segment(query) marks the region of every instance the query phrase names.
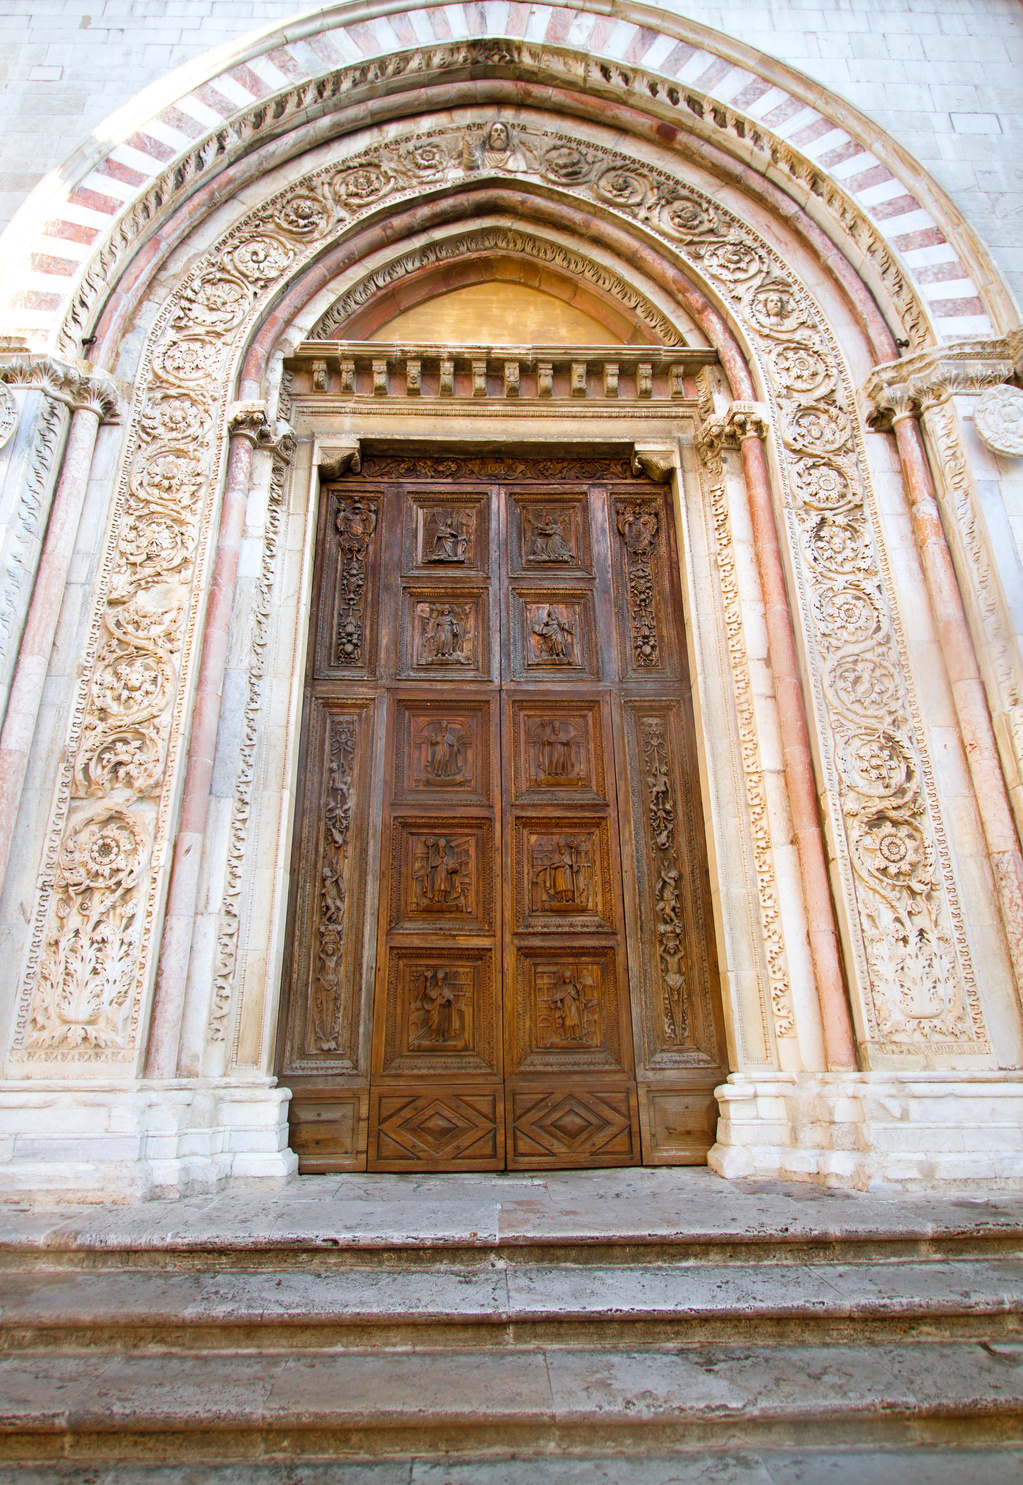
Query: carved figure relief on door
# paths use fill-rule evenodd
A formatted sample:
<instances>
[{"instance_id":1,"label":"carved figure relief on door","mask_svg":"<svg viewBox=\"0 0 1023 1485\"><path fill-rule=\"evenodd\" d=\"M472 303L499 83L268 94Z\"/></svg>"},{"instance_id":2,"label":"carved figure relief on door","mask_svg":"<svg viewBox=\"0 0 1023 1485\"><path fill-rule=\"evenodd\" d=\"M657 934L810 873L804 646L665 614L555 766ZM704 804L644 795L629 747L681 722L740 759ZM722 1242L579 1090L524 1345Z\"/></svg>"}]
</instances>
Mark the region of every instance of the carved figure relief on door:
<instances>
[{"instance_id":1,"label":"carved figure relief on door","mask_svg":"<svg viewBox=\"0 0 1023 1485\"><path fill-rule=\"evenodd\" d=\"M442 464L369 457L360 472L324 492L314 631L328 640L313 647L308 684L305 786L297 832L292 959L281 1074L293 1089L293 1129L304 1168L420 1170L615 1164L701 1158L709 1142L711 1090L723 1071L702 845L694 834L695 774L677 613L671 516L663 494L614 461L445 460ZM338 1134L332 1155L327 1125L334 1106ZM374 852L380 863L372 880L361 864ZM661 1137L671 1107L673 1144Z\"/></svg>"}]
</instances>

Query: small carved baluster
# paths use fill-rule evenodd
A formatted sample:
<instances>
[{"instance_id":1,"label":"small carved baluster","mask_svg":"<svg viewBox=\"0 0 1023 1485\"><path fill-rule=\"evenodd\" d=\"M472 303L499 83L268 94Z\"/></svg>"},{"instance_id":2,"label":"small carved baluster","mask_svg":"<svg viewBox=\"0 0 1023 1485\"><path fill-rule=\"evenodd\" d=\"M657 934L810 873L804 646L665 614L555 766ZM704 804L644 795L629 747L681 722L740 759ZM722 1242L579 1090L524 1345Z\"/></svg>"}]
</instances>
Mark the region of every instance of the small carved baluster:
<instances>
[{"instance_id":1,"label":"small carved baluster","mask_svg":"<svg viewBox=\"0 0 1023 1485\"><path fill-rule=\"evenodd\" d=\"M603 369L603 385L605 397L617 398L619 394L619 362L605 362Z\"/></svg>"},{"instance_id":2,"label":"small carved baluster","mask_svg":"<svg viewBox=\"0 0 1023 1485\"><path fill-rule=\"evenodd\" d=\"M485 360L474 360L472 363L473 397L487 397L487 364Z\"/></svg>"},{"instance_id":3,"label":"small carved baluster","mask_svg":"<svg viewBox=\"0 0 1023 1485\"><path fill-rule=\"evenodd\" d=\"M386 359L375 359L372 363L373 385L373 393L377 396L387 396L389 392L388 363Z\"/></svg>"},{"instance_id":4,"label":"small carved baluster","mask_svg":"<svg viewBox=\"0 0 1023 1485\"><path fill-rule=\"evenodd\" d=\"M520 393L520 371L519 362L515 360L504 361L504 394L506 398L517 398Z\"/></svg>"},{"instance_id":5,"label":"small carved baluster","mask_svg":"<svg viewBox=\"0 0 1023 1485\"><path fill-rule=\"evenodd\" d=\"M340 391L342 395L354 395L356 388L354 359L343 359L340 363Z\"/></svg>"},{"instance_id":6,"label":"small carved baluster","mask_svg":"<svg viewBox=\"0 0 1023 1485\"><path fill-rule=\"evenodd\" d=\"M653 384L652 363L642 362L637 365L636 378L636 389L637 397L643 399L652 397Z\"/></svg>"},{"instance_id":7,"label":"small carved baluster","mask_svg":"<svg viewBox=\"0 0 1023 1485\"><path fill-rule=\"evenodd\" d=\"M537 371L537 394L539 398L549 398L553 396L553 363L548 361L538 362Z\"/></svg>"},{"instance_id":8,"label":"small carved baluster","mask_svg":"<svg viewBox=\"0 0 1023 1485\"><path fill-rule=\"evenodd\" d=\"M310 999L310 1033L314 1050L322 1052L339 1051L342 1045L345 986L342 976L342 958L344 949L348 882L349 841L352 811L352 789L356 744L356 721L350 717L332 719L329 746L327 785L324 812L324 845L322 859L315 969Z\"/></svg>"},{"instance_id":9,"label":"small carved baluster","mask_svg":"<svg viewBox=\"0 0 1023 1485\"><path fill-rule=\"evenodd\" d=\"M365 590L369 545L377 524L377 501L346 497L340 501L335 523L340 549L338 608L338 622L334 663L340 665L361 665L363 661Z\"/></svg>"},{"instance_id":10,"label":"small carved baluster","mask_svg":"<svg viewBox=\"0 0 1023 1485\"><path fill-rule=\"evenodd\" d=\"M659 662L659 650L653 558L659 527L658 513L652 504L629 503L617 506L617 528L626 545L626 571L630 608L630 630L634 664L638 667L656 666Z\"/></svg>"},{"instance_id":11,"label":"small carved baluster","mask_svg":"<svg viewBox=\"0 0 1023 1485\"><path fill-rule=\"evenodd\" d=\"M312 375L312 389L316 392L325 392L327 388L327 364L325 360L316 359L311 362Z\"/></svg>"},{"instance_id":12,"label":"small carved baluster","mask_svg":"<svg viewBox=\"0 0 1023 1485\"><path fill-rule=\"evenodd\" d=\"M439 392L441 397L450 397L454 395L454 380L455 364L453 359L442 359L440 363L439 378Z\"/></svg>"},{"instance_id":13,"label":"small carved baluster","mask_svg":"<svg viewBox=\"0 0 1023 1485\"><path fill-rule=\"evenodd\" d=\"M417 359L409 359L406 364L406 395L410 397L417 397L421 395L422 384L421 373L421 361Z\"/></svg>"},{"instance_id":14,"label":"small carved baluster","mask_svg":"<svg viewBox=\"0 0 1023 1485\"><path fill-rule=\"evenodd\" d=\"M665 723L662 718L645 718L642 724L643 756L652 852L656 877L654 888L658 965L661 988L662 1029L667 1043L676 1046L684 1046L690 1032L681 899L682 878L677 839L677 821Z\"/></svg>"},{"instance_id":15,"label":"small carved baluster","mask_svg":"<svg viewBox=\"0 0 1023 1485\"><path fill-rule=\"evenodd\" d=\"M585 362L571 362L570 384L571 394L574 397L587 397L587 367Z\"/></svg>"}]
</instances>

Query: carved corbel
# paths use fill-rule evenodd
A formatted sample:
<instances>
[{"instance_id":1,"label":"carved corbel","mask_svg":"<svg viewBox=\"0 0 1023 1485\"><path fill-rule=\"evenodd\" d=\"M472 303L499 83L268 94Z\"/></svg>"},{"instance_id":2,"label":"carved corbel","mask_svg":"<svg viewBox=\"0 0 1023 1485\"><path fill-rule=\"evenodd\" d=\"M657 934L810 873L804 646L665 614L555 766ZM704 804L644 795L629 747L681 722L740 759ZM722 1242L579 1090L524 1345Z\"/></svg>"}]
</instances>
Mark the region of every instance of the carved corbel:
<instances>
[{"instance_id":1,"label":"carved corbel","mask_svg":"<svg viewBox=\"0 0 1023 1485\"><path fill-rule=\"evenodd\" d=\"M724 448L738 448L746 438L765 439L769 428L769 421L766 407L763 403L735 401L724 412L714 413L706 418L696 437L697 447L702 454L714 456Z\"/></svg>"},{"instance_id":2,"label":"carved corbel","mask_svg":"<svg viewBox=\"0 0 1023 1485\"><path fill-rule=\"evenodd\" d=\"M337 479L347 472L358 474L361 469L361 451L359 439L335 439L329 444L316 444L315 459L322 482Z\"/></svg>"},{"instance_id":3,"label":"carved corbel","mask_svg":"<svg viewBox=\"0 0 1023 1485\"><path fill-rule=\"evenodd\" d=\"M265 403L261 401L239 401L230 405L228 416L228 432L231 437L242 437L255 449L267 451L287 462L292 457L295 447L295 436L290 424L280 418L272 425L268 417Z\"/></svg>"},{"instance_id":4,"label":"carved corbel","mask_svg":"<svg viewBox=\"0 0 1023 1485\"><path fill-rule=\"evenodd\" d=\"M631 455L631 465L633 473L637 475L645 475L657 483L666 483L677 466L677 450L675 444L666 443L662 444L636 444Z\"/></svg>"}]
</instances>

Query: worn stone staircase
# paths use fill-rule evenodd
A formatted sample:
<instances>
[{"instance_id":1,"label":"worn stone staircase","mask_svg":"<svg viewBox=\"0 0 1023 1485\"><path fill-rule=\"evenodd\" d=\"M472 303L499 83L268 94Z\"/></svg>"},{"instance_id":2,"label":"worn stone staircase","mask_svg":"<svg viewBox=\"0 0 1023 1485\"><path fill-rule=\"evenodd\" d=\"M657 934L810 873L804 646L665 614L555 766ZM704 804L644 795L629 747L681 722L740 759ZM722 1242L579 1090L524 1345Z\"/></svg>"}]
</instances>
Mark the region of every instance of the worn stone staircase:
<instances>
[{"instance_id":1,"label":"worn stone staircase","mask_svg":"<svg viewBox=\"0 0 1023 1485\"><path fill-rule=\"evenodd\" d=\"M835 1482L881 1480L917 1479L892 1468L892 1459L934 1466L921 1480L986 1481L1023 1480L1023 1200L1014 1196L882 1198L725 1183L701 1170L650 1170L541 1176L303 1178L275 1195L248 1193L116 1209L0 1210L0 1481L220 1482L433 1481L461 1485L521 1481L814 1481L818 1475L791 1473L795 1456L859 1473L819 1475Z\"/></svg>"}]
</instances>

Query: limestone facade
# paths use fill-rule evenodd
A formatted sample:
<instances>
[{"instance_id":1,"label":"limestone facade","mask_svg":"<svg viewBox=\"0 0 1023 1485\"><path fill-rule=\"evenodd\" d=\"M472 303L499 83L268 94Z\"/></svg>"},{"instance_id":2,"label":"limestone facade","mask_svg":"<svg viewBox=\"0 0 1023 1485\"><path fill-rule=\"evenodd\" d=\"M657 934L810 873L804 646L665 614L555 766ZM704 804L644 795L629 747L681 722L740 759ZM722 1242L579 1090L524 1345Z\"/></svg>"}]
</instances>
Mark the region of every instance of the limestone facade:
<instances>
[{"instance_id":1,"label":"limestone facade","mask_svg":"<svg viewBox=\"0 0 1023 1485\"><path fill-rule=\"evenodd\" d=\"M1009 67L1019 44L1018 13L995 3L896 10L849 6L829 56L814 54L808 15L758 43L745 6L687 16L641 7L478 5L335 7L295 18L264 4L265 32L214 31L216 4L128 8L126 36L141 57L114 117L88 135L90 98L76 96L77 41L25 42L26 86L67 88L74 154L31 187L5 237L0 388L0 542L5 572L0 631L2 1191L20 1196L128 1198L290 1176L286 1090L274 1076L319 484L377 450L612 449L669 488L674 502L729 1058L711 1167L729 1176L781 1174L849 1187L1017 1184L1023 1176L1023 477L1023 343L1012 293L1013 251L991 224L1013 206L993 177L1011 155ZM386 342L390 320L453 286L497 279L571 303L607 328L606 346ZM99 33L98 16L66 8L49 18L56 37ZM925 100L902 73L918 42L931 75ZM951 98L964 47L987 74ZM853 58L892 84L880 102Z\"/></svg>"}]
</instances>

